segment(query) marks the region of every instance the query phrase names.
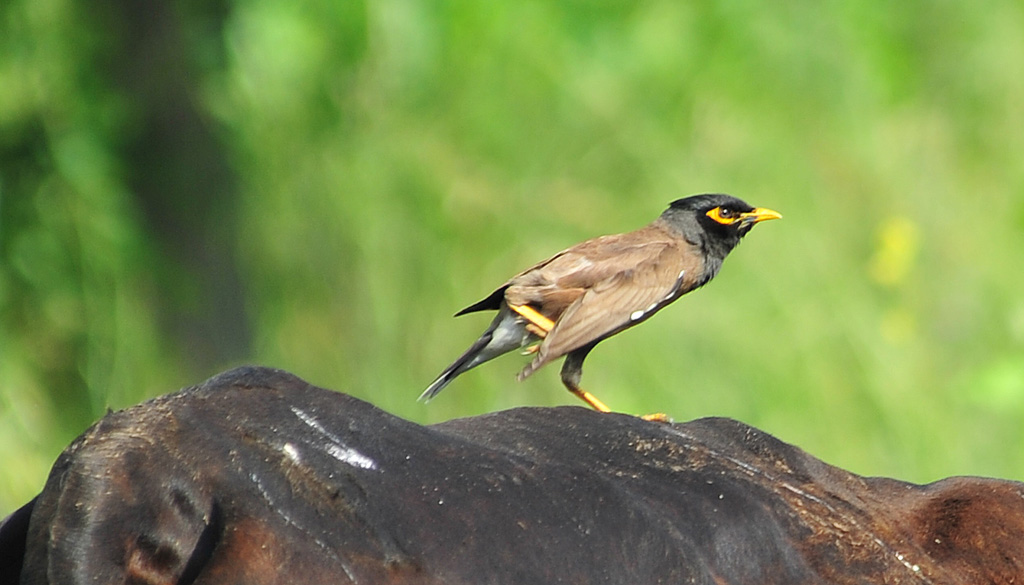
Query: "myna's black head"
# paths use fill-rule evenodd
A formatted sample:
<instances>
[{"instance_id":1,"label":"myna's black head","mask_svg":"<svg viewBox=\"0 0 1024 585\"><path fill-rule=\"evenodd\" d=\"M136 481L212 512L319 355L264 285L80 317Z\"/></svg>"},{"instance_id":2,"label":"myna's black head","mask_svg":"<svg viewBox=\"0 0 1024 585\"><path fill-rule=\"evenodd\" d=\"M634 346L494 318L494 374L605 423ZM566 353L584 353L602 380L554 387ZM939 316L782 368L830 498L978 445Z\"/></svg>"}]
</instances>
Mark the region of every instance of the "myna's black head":
<instances>
[{"instance_id":1,"label":"myna's black head","mask_svg":"<svg viewBox=\"0 0 1024 585\"><path fill-rule=\"evenodd\" d=\"M692 243L699 246L713 259L720 263L754 225L761 221L781 218L780 214L772 210L763 208L755 208L742 200L726 194L702 194L673 201L660 219Z\"/></svg>"}]
</instances>

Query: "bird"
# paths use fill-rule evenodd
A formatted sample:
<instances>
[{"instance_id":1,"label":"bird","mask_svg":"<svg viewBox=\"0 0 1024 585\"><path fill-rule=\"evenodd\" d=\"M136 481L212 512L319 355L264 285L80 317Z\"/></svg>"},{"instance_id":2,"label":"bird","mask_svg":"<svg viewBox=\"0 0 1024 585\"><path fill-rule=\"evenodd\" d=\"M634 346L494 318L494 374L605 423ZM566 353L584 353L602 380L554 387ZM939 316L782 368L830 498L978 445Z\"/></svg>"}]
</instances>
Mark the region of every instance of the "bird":
<instances>
[{"instance_id":1,"label":"bird","mask_svg":"<svg viewBox=\"0 0 1024 585\"><path fill-rule=\"evenodd\" d=\"M459 311L455 316L490 310L498 311L485 332L435 379L419 397L426 403L463 373L501 355L521 348L533 358L516 377L520 382L551 361L565 357L559 377L568 390L598 411L610 412L610 407L580 387L584 360L600 341L641 323L683 295L708 283L719 271L725 258L756 223L783 217L771 209L756 207L728 194L713 193L690 196L673 201L656 220L634 231L590 239L564 250L513 276L483 299ZM650 415L652 419L661 420L665 415Z\"/></svg>"}]
</instances>

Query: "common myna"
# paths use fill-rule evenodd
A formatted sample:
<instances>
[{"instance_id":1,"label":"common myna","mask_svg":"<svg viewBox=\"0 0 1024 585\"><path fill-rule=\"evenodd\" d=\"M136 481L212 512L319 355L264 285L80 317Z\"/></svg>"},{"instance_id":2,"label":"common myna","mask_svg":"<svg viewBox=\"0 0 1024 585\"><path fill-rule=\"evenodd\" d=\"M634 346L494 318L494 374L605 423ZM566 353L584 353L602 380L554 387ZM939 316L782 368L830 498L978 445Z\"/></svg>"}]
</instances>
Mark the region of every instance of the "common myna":
<instances>
[{"instance_id":1,"label":"common myna","mask_svg":"<svg viewBox=\"0 0 1024 585\"><path fill-rule=\"evenodd\" d=\"M714 277L728 254L757 222L782 217L773 210L753 207L738 198L723 194L703 194L676 200L652 224L628 233L597 237L568 248L514 276L482 300L458 312L455 316L483 310L499 311L487 330L422 393L420 400L430 400L460 374L505 353L523 347L535 357L517 376L520 381L551 361L566 355L561 372L562 383L573 393L599 411L609 412L609 408L579 386L584 359L599 341L642 322L684 294L702 286Z\"/></svg>"}]
</instances>

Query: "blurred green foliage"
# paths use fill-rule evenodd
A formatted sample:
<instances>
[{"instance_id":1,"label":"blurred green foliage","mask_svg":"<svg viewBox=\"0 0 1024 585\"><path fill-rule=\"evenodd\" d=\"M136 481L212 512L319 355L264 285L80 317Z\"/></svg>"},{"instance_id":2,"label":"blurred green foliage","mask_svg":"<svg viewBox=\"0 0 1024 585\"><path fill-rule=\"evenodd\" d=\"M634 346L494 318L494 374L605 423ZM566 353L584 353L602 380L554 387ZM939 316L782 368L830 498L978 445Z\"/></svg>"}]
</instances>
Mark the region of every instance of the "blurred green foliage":
<instances>
[{"instance_id":1,"label":"blurred green foliage","mask_svg":"<svg viewBox=\"0 0 1024 585\"><path fill-rule=\"evenodd\" d=\"M527 265L587 237L633 229L653 219L671 199L698 192L723 191L783 212L785 220L759 226L732 255L716 280L642 326L603 343L589 358L583 386L625 412L665 411L679 420L716 415L738 417L851 471L923 482L961 473L1024 479L1024 52L1024 5L1014 0L790 3L732 2L470 2L454 0L272 0L74 3L69 0L10 0L0 9L0 516L36 494L60 449L104 413L196 382L236 364L257 363L287 369L318 385L351 393L403 417L426 423L523 405L575 404L551 367L518 385L513 378L526 359L510 355L463 376L428 406L414 401L420 391L485 328L489 316L449 317Z\"/></svg>"}]
</instances>

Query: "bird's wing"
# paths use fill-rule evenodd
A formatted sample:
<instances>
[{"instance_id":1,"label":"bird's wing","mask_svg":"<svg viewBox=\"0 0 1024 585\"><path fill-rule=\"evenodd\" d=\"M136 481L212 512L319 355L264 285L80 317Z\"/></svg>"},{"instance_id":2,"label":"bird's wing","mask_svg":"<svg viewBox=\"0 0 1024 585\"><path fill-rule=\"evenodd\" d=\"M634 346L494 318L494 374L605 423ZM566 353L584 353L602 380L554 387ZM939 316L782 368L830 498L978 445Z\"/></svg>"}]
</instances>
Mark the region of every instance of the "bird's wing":
<instances>
[{"instance_id":1,"label":"bird's wing","mask_svg":"<svg viewBox=\"0 0 1024 585\"><path fill-rule=\"evenodd\" d=\"M662 242L634 246L631 250L623 250L615 259L616 271L591 286L564 311L544 340L533 362L527 367L531 372L546 363L583 346L594 343L642 321L687 290L687 283L693 282L703 269L699 255L687 254L688 246L685 242Z\"/></svg>"},{"instance_id":2,"label":"bird's wing","mask_svg":"<svg viewBox=\"0 0 1024 585\"><path fill-rule=\"evenodd\" d=\"M486 310L498 310L506 295L506 290L510 287L519 286L521 291L523 288L536 289L545 286L550 289L554 284L546 275L541 273L544 268L553 263L563 265L567 255L571 258L578 258L577 249L584 244L590 244L591 240L567 249L563 250L515 275L496 289L487 297L457 312L454 316L460 316L468 313ZM540 302L540 293L534 293L528 298L519 300L519 304Z\"/></svg>"},{"instance_id":3,"label":"bird's wing","mask_svg":"<svg viewBox=\"0 0 1024 585\"><path fill-rule=\"evenodd\" d=\"M505 298L509 304L531 304L554 320L558 319L571 302L575 300L587 290L644 261L657 257L667 248L679 244L670 235L659 229L648 226L634 232L596 237L564 250L518 274L505 283Z\"/></svg>"}]
</instances>

